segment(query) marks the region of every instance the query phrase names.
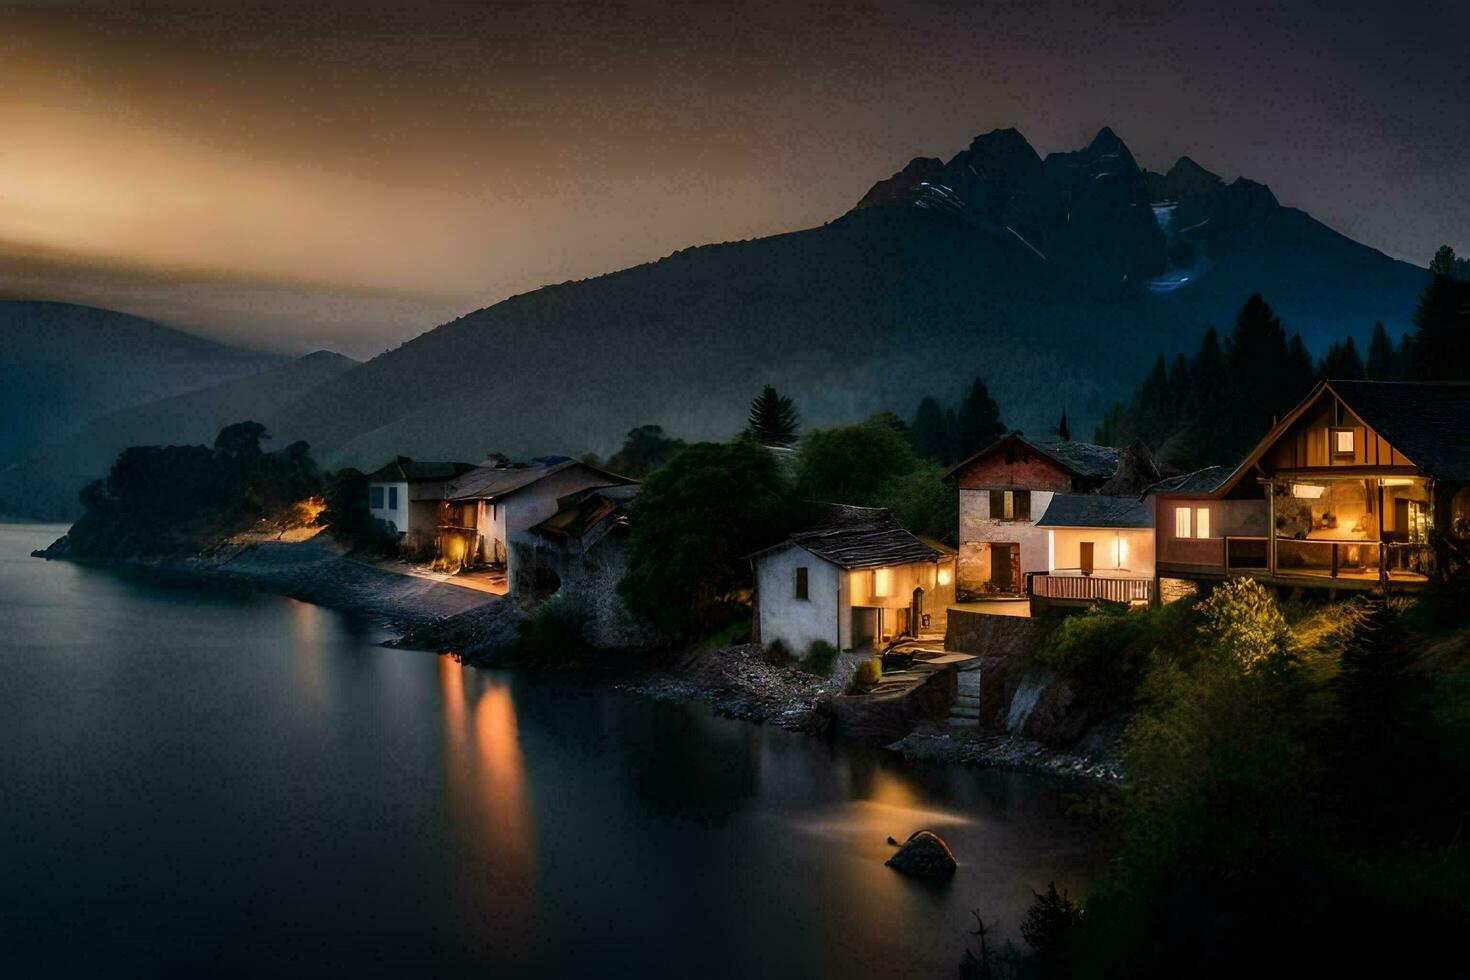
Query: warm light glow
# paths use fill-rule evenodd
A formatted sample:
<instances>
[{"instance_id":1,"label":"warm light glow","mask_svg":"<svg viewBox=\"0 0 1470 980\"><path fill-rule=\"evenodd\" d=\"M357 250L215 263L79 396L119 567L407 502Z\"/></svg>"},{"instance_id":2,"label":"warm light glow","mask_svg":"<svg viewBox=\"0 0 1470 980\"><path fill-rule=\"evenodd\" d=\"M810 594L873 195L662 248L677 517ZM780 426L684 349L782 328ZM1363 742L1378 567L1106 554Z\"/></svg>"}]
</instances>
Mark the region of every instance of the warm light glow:
<instances>
[{"instance_id":1,"label":"warm light glow","mask_svg":"<svg viewBox=\"0 0 1470 980\"><path fill-rule=\"evenodd\" d=\"M1384 487L1390 487L1411 486L1415 482L1410 478L1384 478L1380 480L1380 485Z\"/></svg>"},{"instance_id":2,"label":"warm light glow","mask_svg":"<svg viewBox=\"0 0 1470 980\"><path fill-rule=\"evenodd\" d=\"M939 586L946 586L950 584L952 576L948 567L940 567L937 576L937 581Z\"/></svg>"},{"instance_id":3,"label":"warm light glow","mask_svg":"<svg viewBox=\"0 0 1470 980\"><path fill-rule=\"evenodd\" d=\"M1325 486L1310 484L1294 483L1291 487L1292 496L1302 499L1317 499L1321 497L1325 490Z\"/></svg>"},{"instance_id":4,"label":"warm light glow","mask_svg":"<svg viewBox=\"0 0 1470 980\"><path fill-rule=\"evenodd\" d=\"M1210 511L1206 508L1197 508L1195 512L1195 519L1196 527L1195 536L1199 538L1208 538L1210 535Z\"/></svg>"},{"instance_id":5,"label":"warm light glow","mask_svg":"<svg viewBox=\"0 0 1470 980\"><path fill-rule=\"evenodd\" d=\"M1120 568L1125 567L1128 555L1128 545L1127 540L1120 534L1115 535L1115 567Z\"/></svg>"},{"instance_id":6,"label":"warm light glow","mask_svg":"<svg viewBox=\"0 0 1470 980\"><path fill-rule=\"evenodd\" d=\"M1055 560L1055 531L1050 529L1047 532L1047 568L1049 573L1054 572L1056 567Z\"/></svg>"},{"instance_id":7,"label":"warm light glow","mask_svg":"<svg viewBox=\"0 0 1470 980\"><path fill-rule=\"evenodd\" d=\"M1191 513L1189 507L1180 507L1175 510L1176 532L1176 537L1181 539L1191 537Z\"/></svg>"},{"instance_id":8,"label":"warm light glow","mask_svg":"<svg viewBox=\"0 0 1470 980\"><path fill-rule=\"evenodd\" d=\"M891 594L893 571L888 568L879 568L874 571L873 588L873 597L885 597Z\"/></svg>"},{"instance_id":9,"label":"warm light glow","mask_svg":"<svg viewBox=\"0 0 1470 980\"><path fill-rule=\"evenodd\" d=\"M1354 431L1350 430L1340 430L1335 432L1334 436L1335 442L1335 452L1339 454L1353 454L1355 447Z\"/></svg>"}]
</instances>

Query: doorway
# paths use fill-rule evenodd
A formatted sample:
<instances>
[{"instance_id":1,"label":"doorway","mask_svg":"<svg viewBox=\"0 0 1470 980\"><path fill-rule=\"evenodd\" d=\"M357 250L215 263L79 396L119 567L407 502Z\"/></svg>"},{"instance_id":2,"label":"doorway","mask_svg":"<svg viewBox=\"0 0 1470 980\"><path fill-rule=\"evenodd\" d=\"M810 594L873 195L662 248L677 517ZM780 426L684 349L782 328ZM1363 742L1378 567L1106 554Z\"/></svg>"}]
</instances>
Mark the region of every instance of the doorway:
<instances>
[{"instance_id":1,"label":"doorway","mask_svg":"<svg viewBox=\"0 0 1470 980\"><path fill-rule=\"evenodd\" d=\"M989 545L991 573L990 584L995 591L1010 592L1016 589L1019 578L1019 554L1018 545L1013 543L993 543Z\"/></svg>"},{"instance_id":2,"label":"doorway","mask_svg":"<svg viewBox=\"0 0 1470 980\"><path fill-rule=\"evenodd\" d=\"M1093 573L1094 567L1094 542L1090 541L1084 541L1079 543L1079 562L1080 570L1082 575L1089 576Z\"/></svg>"}]
</instances>

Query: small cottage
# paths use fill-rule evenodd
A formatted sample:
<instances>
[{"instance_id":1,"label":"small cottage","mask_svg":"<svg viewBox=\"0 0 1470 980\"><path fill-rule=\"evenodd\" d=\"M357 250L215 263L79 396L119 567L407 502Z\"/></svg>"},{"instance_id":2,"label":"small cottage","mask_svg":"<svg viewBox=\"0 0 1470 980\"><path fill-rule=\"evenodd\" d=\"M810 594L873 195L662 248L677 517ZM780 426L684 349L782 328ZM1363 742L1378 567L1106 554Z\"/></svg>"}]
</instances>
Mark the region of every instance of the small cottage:
<instances>
[{"instance_id":1,"label":"small cottage","mask_svg":"<svg viewBox=\"0 0 1470 980\"><path fill-rule=\"evenodd\" d=\"M756 583L755 636L765 645L779 641L795 654L805 654L815 641L825 642L840 650L881 648L900 636L943 631L946 608L954 601L955 552L951 548L919 538L901 527L885 509L832 505L817 524L791 534L785 541L752 556Z\"/></svg>"},{"instance_id":2,"label":"small cottage","mask_svg":"<svg viewBox=\"0 0 1470 980\"><path fill-rule=\"evenodd\" d=\"M1142 603L1151 599L1154 574L1154 510L1152 498L1137 495L1077 494L1055 494L1036 526L1046 534L1046 570L1030 577L1030 594L1043 605L1086 604L1095 600Z\"/></svg>"},{"instance_id":3,"label":"small cottage","mask_svg":"<svg viewBox=\"0 0 1470 980\"><path fill-rule=\"evenodd\" d=\"M427 545L436 535L437 503L443 498L445 485L452 479L473 469L472 464L459 462L419 461L401 455L368 475L368 503L371 516L401 538L424 538Z\"/></svg>"},{"instance_id":4,"label":"small cottage","mask_svg":"<svg viewBox=\"0 0 1470 980\"><path fill-rule=\"evenodd\" d=\"M1096 491L1117 472L1122 453L1119 449L1078 442L1033 442L1015 431L953 467L944 477L956 485L959 499L958 594L966 598L989 594L1022 594L1028 574L1047 571L1047 532L1036 523L1047 510L1054 494L1078 494Z\"/></svg>"}]
</instances>

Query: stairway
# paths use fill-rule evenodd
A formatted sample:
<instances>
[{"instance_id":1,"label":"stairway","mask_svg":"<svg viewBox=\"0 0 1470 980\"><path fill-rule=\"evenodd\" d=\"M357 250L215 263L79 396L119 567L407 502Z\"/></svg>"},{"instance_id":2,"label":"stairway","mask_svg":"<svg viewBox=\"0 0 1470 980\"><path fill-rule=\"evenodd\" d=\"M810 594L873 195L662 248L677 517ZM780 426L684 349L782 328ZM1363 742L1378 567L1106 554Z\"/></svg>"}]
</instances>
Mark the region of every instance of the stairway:
<instances>
[{"instance_id":1,"label":"stairway","mask_svg":"<svg viewBox=\"0 0 1470 980\"><path fill-rule=\"evenodd\" d=\"M977 658L958 665L957 694L947 724L952 728L978 728L979 722L981 673L980 668L980 660Z\"/></svg>"}]
</instances>

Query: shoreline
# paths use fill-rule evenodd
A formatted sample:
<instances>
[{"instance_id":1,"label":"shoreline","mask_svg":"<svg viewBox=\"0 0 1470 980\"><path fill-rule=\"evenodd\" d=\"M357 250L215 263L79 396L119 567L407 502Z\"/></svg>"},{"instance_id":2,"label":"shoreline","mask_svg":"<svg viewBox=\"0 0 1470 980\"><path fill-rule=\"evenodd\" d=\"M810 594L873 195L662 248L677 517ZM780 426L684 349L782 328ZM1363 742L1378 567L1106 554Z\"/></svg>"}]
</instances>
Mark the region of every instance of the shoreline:
<instances>
[{"instance_id":1,"label":"shoreline","mask_svg":"<svg viewBox=\"0 0 1470 980\"><path fill-rule=\"evenodd\" d=\"M386 570L350 557L347 550L319 535L304 541L253 540L228 542L207 553L186 557L91 558L34 551L37 558L147 573L197 583L279 595L379 622L395 634L385 646L455 656L470 667L538 667L485 653L512 641L527 612L505 597ZM834 727L830 699L843 691L862 655L842 654L829 675L812 674L794 663L779 665L768 662L757 646L746 644L684 650L665 663L618 664L618 651L608 651L604 662L581 656L566 667L599 667L613 686L659 701L704 704L722 716L815 736ZM1069 779L1097 789L1119 787L1123 778L1116 761L1061 750L1003 732L952 733L932 722L895 741L875 746L913 765L935 764L998 769Z\"/></svg>"}]
</instances>

